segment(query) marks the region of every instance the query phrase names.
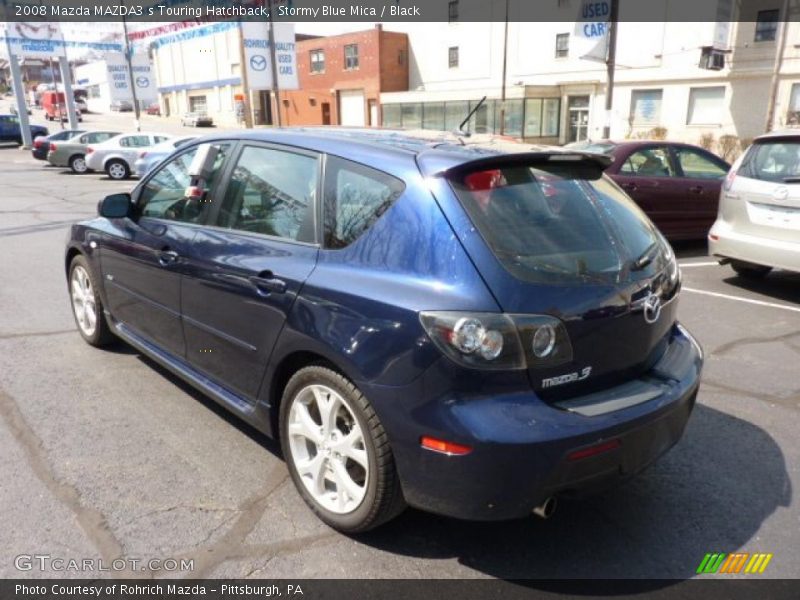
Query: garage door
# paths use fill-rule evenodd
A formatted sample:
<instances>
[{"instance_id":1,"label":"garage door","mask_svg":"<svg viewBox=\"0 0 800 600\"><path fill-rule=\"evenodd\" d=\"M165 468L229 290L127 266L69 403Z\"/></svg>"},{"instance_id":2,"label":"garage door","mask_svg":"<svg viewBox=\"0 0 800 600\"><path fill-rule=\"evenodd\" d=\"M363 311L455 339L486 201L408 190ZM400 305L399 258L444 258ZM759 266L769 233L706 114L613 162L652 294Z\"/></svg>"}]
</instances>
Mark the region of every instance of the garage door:
<instances>
[{"instance_id":1,"label":"garage door","mask_svg":"<svg viewBox=\"0 0 800 600\"><path fill-rule=\"evenodd\" d=\"M364 101L364 94L363 90L339 90L340 114L340 121L341 125L352 126L365 126Z\"/></svg>"}]
</instances>

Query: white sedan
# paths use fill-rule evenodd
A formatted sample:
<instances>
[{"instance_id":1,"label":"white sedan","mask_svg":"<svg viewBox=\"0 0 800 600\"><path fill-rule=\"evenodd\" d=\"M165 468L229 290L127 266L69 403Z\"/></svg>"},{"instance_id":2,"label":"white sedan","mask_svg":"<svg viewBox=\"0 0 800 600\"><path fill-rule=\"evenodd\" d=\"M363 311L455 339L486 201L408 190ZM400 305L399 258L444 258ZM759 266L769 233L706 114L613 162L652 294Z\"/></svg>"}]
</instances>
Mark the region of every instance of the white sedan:
<instances>
[{"instance_id":1,"label":"white sedan","mask_svg":"<svg viewBox=\"0 0 800 600\"><path fill-rule=\"evenodd\" d=\"M172 136L156 133L142 133L121 134L102 143L89 146L86 152L86 168L95 171L105 171L111 179L120 180L127 179L134 170L134 164L141 150L168 140Z\"/></svg>"}]
</instances>

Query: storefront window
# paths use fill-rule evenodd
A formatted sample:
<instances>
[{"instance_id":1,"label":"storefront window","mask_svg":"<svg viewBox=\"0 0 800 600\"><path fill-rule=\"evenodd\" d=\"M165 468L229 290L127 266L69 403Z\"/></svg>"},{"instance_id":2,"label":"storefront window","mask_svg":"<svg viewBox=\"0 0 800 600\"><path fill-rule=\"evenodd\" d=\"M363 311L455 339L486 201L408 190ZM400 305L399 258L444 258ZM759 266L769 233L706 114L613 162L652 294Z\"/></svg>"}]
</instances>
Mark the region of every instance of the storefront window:
<instances>
[{"instance_id":1,"label":"storefront window","mask_svg":"<svg viewBox=\"0 0 800 600\"><path fill-rule=\"evenodd\" d=\"M382 127L400 128L402 124L401 115L401 105L397 104L382 104Z\"/></svg>"},{"instance_id":2,"label":"storefront window","mask_svg":"<svg viewBox=\"0 0 800 600\"><path fill-rule=\"evenodd\" d=\"M469 103L466 101L455 101L453 102L447 102L445 109L445 130L450 131L456 131L461 123L467 116L469 112Z\"/></svg>"},{"instance_id":3,"label":"storefront window","mask_svg":"<svg viewBox=\"0 0 800 600\"><path fill-rule=\"evenodd\" d=\"M442 102L435 102L431 103L423 103L423 128L431 130L443 130L445 122L444 116L445 112L445 104Z\"/></svg>"},{"instance_id":4,"label":"storefront window","mask_svg":"<svg viewBox=\"0 0 800 600\"><path fill-rule=\"evenodd\" d=\"M542 136L545 137L558 137L560 129L559 127L560 121L560 99L556 98L550 98L543 101Z\"/></svg>"},{"instance_id":5,"label":"storefront window","mask_svg":"<svg viewBox=\"0 0 800 600\"><path fill-rule=\"evenodd\" d=\"M542 108L543 100L538 98L534 98L525 100L525 118L524 137L541 137L542 121Z\"/></svg>"},{"instance_id":6,"label":"storefront window","mask_svg":"<svg viewBox=\"0 0 800 600\"><path fill-rule=\"evenodd\" d=\"M422 127L422 103L410 103L402 105L402 127L406 129L418 129Z\"/></svg>"},{"instance_id":7,"label":"storefront window","mask_svg":"<svg viewBox=\"0 0 800 600\"><path fill-rule=\"evenodd\" d=\"M506 100L506 105L504 122L504 126L501 130L501 102L497 101L495 110L496 118L495 120L496 124L495 133L513 137L522 137L523 121L523 99Z\"/></svg>"}]
</instances>

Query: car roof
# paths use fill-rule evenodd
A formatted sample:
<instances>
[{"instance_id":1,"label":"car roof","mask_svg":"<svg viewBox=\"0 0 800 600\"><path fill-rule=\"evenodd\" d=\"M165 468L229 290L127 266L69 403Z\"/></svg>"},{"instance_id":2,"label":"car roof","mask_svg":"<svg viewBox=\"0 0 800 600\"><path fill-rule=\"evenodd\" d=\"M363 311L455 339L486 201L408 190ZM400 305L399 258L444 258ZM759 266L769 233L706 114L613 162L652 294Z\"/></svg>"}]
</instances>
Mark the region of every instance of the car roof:
<instances>
[{"instance_id":1,"label":"car roof","mask_svg":"<svg viewBox=\"0 0 800 600\"><path fill-rule=\"evenodd\" d=\"M783 129L780 130L769 132L756 137L753 141L756 141L773 138L796 138L800 139L800 129Z\"/></svg>"},{"instance_id":2,"label":"car roof","mask_svg":"<svg viewBox=\"0 0 800 600\"><path fill-rule=\"evenodd\" d=\"M483 134L468 137L440 131L387 129L383 128L357 128L330 126L326 127L292 127L237 131L210 135L198 138L197 143L236 139L281 144L330 154L369 164L384 166L383 160L397 160L407 164L415 162L422 168L423 174L430 175L467 163L507 155L526 153L530 155L579 155L589 160L598 160L599 155L553 146L545 146L520 143L508 138Z\"/></svg>"}]
</instances>

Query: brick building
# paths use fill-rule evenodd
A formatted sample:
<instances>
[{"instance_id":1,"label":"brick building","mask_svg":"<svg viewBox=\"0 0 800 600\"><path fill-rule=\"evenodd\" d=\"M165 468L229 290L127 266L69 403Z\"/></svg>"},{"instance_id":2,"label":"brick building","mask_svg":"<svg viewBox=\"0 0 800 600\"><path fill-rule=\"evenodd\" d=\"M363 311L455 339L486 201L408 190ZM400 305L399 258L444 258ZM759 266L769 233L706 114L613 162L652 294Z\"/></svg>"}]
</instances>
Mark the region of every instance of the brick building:
<instances>
[{"instance_id":1,"label":"brick building","mask_svg":"<svg viewBox=\"0 0 800 600\"><path fill-rule=\"evenodd\" d=\"M309 39L297 42L297 62L300 90L281 92L281 116L283 125L325 125L378 126L381 122L380 93L408 90L409 60L407 34L385 31L378 25L373 29L333 36Z\"/></svg>"}]
</instances>

